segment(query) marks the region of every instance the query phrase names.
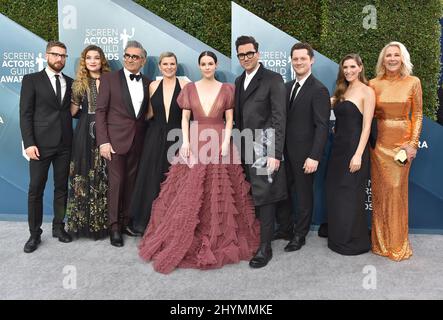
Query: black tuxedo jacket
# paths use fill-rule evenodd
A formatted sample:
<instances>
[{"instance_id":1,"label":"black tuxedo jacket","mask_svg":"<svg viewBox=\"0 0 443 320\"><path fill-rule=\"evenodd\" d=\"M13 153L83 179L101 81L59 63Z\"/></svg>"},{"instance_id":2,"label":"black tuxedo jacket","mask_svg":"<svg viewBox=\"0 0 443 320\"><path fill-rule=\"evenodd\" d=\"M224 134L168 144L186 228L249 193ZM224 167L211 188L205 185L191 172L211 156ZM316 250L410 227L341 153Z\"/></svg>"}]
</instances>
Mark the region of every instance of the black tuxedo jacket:
<instances>
[{"instance_id":1,"label":"black tuxedo jacket","mask_svg":"<svg viewBox=\"0 0 443 320\"><path fill-rule=\"evenodd\" d=\"M72 142L72 119L70 111L72 79L64 74L63 75L66 82L66 90L61 106L57 100L56 94L44 69L39 72L26 75L23 77L20 97L20 126L24 148L34 145L38 147L56 147L61 144L65 146L71 146Z\"/></svg>"},{"instance_id":2,"label":"black tuxedo jacket","mask_svg":"<svg viewBox=\"0 0 443 320\"><path fill-rule=\"evenodd\" d=\"M245 71L235 80L235 108L234 112L235 126L240 130L251 129L255 139L255 129L274 129L275 137L275 143L273 146L275 153L274 157L278 159L282 159L285 138L286 116L285 86L281 75L265 68L262 64L249 84L246 91L243 89L245 76ZM279 201L287 197L286 186L286 175L283 161L282 160L279 171L274 174L272 183L268 181L267 175L258 175L255 168L250 164L245 165L246 174L251 184L254 203L257 206L265 205ZM245 148L252 148L252 145L246 145Z\"/></svg>"},{"instance_id":3,"label":"black tuxedo jacket","mask_svg":"<svg viewBox=\"0 0 443 320\"><path fill-rule=\"evenodd\" d=\"M291 106L290 103L290 96L295 80L286 83L287 118L286 127L286 151L291 163L303 163L308 157L319 162L323 154L328 135L328 127L331 107L330 103L329 92L325 86L311 74L300 89Z\"/></svg>"}]
</instances>

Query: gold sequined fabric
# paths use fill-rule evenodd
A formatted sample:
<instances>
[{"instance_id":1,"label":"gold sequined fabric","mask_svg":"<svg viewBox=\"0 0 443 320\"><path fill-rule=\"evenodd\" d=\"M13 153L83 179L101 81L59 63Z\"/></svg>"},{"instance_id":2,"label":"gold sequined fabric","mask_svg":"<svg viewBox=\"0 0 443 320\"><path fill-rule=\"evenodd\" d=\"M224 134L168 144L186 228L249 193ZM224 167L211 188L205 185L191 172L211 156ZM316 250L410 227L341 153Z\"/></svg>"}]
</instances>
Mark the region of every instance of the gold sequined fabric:
<instances>
[{"instance_id":1,"label":"gold sequined fabric","mask_svg":"<svg viewBox=\"0 0 443 320\"><path fill-rule=\"evenodd\" d=\"M376 254L388 257L393 260L400 261L409 258L412 254L412 249L408 237L408 182L410 167L410 162L405 166L399 166L393 158L405 142L417 148L422 125L422 91L420 81L417 77L412 76L400 77L383 77L370 80L370 86L374 89L376 97L375 117L377 117L378 135L375 149L371 149L371 161L372 209L372 251Z\"/></svg>"}]
</instances>

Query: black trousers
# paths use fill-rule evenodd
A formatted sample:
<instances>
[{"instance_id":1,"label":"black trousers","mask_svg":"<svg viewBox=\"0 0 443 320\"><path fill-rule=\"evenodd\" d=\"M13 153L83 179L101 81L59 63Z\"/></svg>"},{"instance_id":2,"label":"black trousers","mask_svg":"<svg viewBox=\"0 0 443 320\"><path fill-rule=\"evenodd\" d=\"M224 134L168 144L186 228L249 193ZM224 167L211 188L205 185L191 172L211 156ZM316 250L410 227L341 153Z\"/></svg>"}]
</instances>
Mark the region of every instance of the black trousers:
<instances>
[{"instance_id":1,"label":"black trousers","mask_svg":"<svg viewBox=\"0 0 443 320\"><path fill-rule=\"evenodd\" d=\"M43 200L44 190L47 180L49 168L52 162L53 169L54 187L53 210L54 210L53 227L56 228L62 225L66 211L68 188L69 165L71 154L71 147L65 146L52 147L54 148L43 147L39 148L40 160L29 160L30 180L28 194L28 222L31 235L40 235L42 232L41 228L43 216Z\"/></svg>"},{"instance_id":2,"label":"black trousers","mask_svg":"<svg viewBox=\"0 0 443 320\"><path fill-rule=\"evenodd\" d=\"M279 229L286 230L292 225L294 219L292 214L293 202L293 196L295 195L296 208L295 213L295 220L294 235L304 237L309 232L313 214L313 209L314 193L313 191L315 174L305 174L303 168L302 170L303 163L297 163L292 166L292 170L293 192L288 193L288 199L281 202L278 205L277 223L279 224Z\"/></svg>"},{"instance_id":3,"label":"black trousers","mask_svg":"<svg viewBox=\"0 0 443 320\"><path fill-rule=\"evenodd\" d=\"M273 203L261 206L257 206L256 209L257 216L260 222L260 236L261 244L270 244L272 240L274 231L275 216L276 210L276 203Z\"/></svg>"}]
</instances>

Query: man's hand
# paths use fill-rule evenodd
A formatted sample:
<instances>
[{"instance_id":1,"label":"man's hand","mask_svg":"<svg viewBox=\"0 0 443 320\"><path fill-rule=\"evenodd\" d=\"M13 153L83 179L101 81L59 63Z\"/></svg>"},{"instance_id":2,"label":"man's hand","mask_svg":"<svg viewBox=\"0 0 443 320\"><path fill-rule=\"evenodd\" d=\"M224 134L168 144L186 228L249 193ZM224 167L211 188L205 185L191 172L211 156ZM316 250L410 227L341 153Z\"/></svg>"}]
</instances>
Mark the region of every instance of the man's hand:
<instances>
[{"instance_id":1,"label":"man's hand","mask_svg":"<svg viewBox=\"0 0 443 320\"><path fill-rule=\"evenodd\" d=\"M312 158L307 158L303 166L304 172L306 174L310 174L316 172L316 171L318 167L318 163L320 163L316 160L310 159Z\"/></svg>"},{"instance_id":2,"label":"man's hand","mask_svg":"<svg viewBox=\"0 0 443 320\"><path fill-rule=\"evenodd\" d=\"M272 172L278 171L279 169L280 164L280 160L274 158L268 157L267 160L267 165L268 169Z\"/></svg>"},{"instance_id":3,"label":"man's hand","mask_svg":"<svg viewBox=\"0 0 443 320\"><path fill-rule=\"evenodd\" d=\"M111 154L115 154L115 152L112 147L110 143L107 143L100 146L100 155L111 162L112 158Z\"/></svg>"},{"instance_id":4,"label":"man's hand","mask_svg":"<svg viewBox=\"0 0 443 320\"><path fill-rule=\"evenodd\" d=\"M35 160L39 160L39 155L40 157L39 151L37 147L38 146L31 146L25 149L26 154L30 159Z\"/></svg>"}]
</instances>

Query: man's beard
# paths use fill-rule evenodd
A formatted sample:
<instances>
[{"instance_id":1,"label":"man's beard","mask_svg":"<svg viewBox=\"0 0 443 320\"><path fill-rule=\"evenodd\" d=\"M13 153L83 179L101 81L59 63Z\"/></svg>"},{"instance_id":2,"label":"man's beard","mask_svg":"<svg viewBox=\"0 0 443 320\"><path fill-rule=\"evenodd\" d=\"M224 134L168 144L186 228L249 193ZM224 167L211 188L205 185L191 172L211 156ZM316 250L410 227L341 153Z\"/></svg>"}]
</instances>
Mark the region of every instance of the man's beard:
<instances>
[{"instance_id":1,"label":"man's beard","mask_svg":"<svg viewBox=\"0 0 443 320\"><path fill-rule=\"evenodd\" d=\"M55 64L51 63L48 61L47 63L50 68L57 72L59 72L64 68L64 64L60 63L57 64L61 65L61 67L57 67Z\"/></svg>"}]
</instances>

